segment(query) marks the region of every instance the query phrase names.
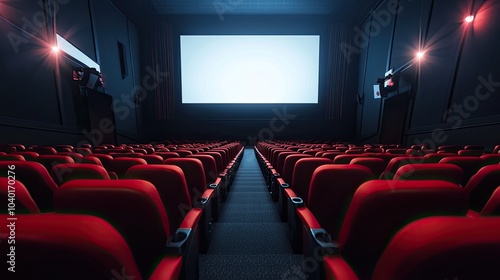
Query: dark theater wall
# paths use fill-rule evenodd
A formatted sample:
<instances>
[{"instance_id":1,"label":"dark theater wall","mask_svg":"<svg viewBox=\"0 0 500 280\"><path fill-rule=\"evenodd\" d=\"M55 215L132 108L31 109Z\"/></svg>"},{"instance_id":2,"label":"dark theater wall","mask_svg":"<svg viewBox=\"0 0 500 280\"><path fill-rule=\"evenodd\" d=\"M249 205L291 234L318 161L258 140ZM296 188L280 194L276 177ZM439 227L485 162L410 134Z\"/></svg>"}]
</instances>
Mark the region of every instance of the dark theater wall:
<instances>
[{"instance_id":1,"label":"dark theater wall","mask_svg":"<svg viewBox=\"0 0 500 280\"><path fill-rule=\"evenodd\" d=\"M360 60L360 69L365 70L359 78L359 95L365 97L364 103L358 105L358 116L356 134L359 141L377 143L380 138L380 125L383 121L386 130L391 121L381 116L381 99L374 99L372 86L389 68L397 69L406 63L414 59L420 43L425 53L422 61L414 60L414 68L419 69L417 82L413 84L413 93L410 97L402 141L406 145L425 143L432 147L450 143L457 144L484 144L490 147L500 142L500 111L498 107L500 100L500 58L498 51L500 44L500 18L496 16L500 13L500 1L463 1L445 0L433 1L385 0L378 8L375 13L371 13L366 22L355 25L362 30L368 21L382 28L378 30L373 29L368 43L355 54ZM465 18L471 11L475 14L475 20L470 23L465 23ZM391 6L398 3L399 12L391 13Z\"/></svg>"},{"instance_id":2,"label":"dark theater wall","mask_svg":"<svg viewBox=\"0 0 500 280\"><path fill-rule=\"evenodd\" d=\"M60 52L56 55L50 51L55 42L55 33L57 32L101 66L107 94L112 95L116 105L122 110L120 116L115 116L118 139L129 142L139 139L134 104L129 102L131 90L139 83L138 38L136 27L121 12L106 0L81 0L77 1L59 0L43 0L41 1L1 1L0 6L0 32L3 39L0 42L0 142L5 143L17 142L27 144L78 144L82 141L99 142L98 132L95 128L86 126L90 121L88 110L82 114L86 105L73 83L71 70L75 66L81 66L78 62L71 60ZM127 77L121 78L117 41L124 45L128 72Z\"/></svg>"}]
</instances>

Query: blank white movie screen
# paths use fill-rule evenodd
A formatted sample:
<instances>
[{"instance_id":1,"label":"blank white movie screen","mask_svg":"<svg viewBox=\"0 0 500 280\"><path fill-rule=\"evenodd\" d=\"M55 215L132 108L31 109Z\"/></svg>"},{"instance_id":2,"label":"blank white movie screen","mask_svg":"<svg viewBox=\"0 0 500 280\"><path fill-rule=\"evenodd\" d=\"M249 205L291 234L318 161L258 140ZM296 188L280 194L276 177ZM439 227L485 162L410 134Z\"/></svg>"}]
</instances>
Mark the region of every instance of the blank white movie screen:
<instances>
[{"instance_id":1,"label":"blank white movie screen","mask_svg":"<svg viewBox=\"0 0 500 280\"><path fill-rule=\"evenodd\" d=\"M232 103L242 104L255 103L259 104L268 103L318 104L319 57L320 35L299 35L295 36L273 35L220 35L180 35L182 103Z\"/></svg>"}]
</instances>

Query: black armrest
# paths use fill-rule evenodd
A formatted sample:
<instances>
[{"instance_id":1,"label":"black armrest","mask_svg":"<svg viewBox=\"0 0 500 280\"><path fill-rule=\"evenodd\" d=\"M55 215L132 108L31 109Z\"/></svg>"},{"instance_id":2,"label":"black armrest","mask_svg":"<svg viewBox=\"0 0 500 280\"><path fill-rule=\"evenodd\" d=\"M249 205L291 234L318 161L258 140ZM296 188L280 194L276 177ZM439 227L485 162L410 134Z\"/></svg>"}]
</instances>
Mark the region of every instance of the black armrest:
<instances>
[{"instance_id":1,"label":"black armrest","mask_svg":"<svg viewBox=\"0 0 500 280\"><path fill-rule=\"evenodd\" d=\"M166 254L173 255L184 255L188 252L189 248L189 244L191 239L191 235L192 229L190 228L180 228L176 230L176 231L170 238L167 242L166 247Z\"/></svg>"},{"instance_id":2,"label":"black armrest","mask_svg":"<svg viewBox=\"0 0 500 280\"><path fill-rule=\"evenodd\" d=\"M317 256L323 257L329 255L339 255L339 245L337 242L333 242L330 236L324 229L320 228L315 229L310 229L311 233L312 241L314 242L313 246L315 247L314 252Z\"/></svg>"},{"instance_id":3,"label":"black armrest","mask_svg":"<svg viewBox=\"0 0 500 280\"><path fill-rule=\"evenodd\" d=\"M295 209L299 207L303 207L305 206L304 203L303 199L299 197L294 197L290 198L291 202Z\"/></svg>"},{"instance_id":4,"label":"black armrest","mask_svg":"<svg viewBox=\"0 0 500 280\"><path fill-rule=\"evenodd\" d=\"M210 198L205 197L201 197L194 201L193 200L193 205L195 208L199 208L204 209L209 205L210 199Z\"/></svg>"}]
</instances>

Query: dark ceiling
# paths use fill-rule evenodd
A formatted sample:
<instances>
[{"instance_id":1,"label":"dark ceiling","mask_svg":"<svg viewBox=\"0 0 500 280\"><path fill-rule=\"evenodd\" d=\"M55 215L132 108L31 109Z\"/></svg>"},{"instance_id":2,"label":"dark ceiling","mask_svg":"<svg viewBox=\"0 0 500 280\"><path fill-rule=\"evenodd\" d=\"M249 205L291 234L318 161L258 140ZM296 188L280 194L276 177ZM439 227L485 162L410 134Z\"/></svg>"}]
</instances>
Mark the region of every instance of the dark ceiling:
<instances>
[{"instance_id":1,"label":"dark ceiling","mask_svg":"<svg viewBox=\"0 0 500 280\"><path fill-rule=\"evenodd\" d=\"M368 14L381 0L139 0L111 0L114 4L122 10L126 10L133 18L144 16L155 15L214 15L218 16L241 15L331 15L333 18L338 17L339 21L345 21L358 20Z\"/></svg>"},{"instance_id":2,"label":"dark ceiling","mask_svg":"<svg viewBox=\"0 0 500 280\"><path fill-rule=\"evenodd\" d=\"M330 14L337 10L341 9L344 4L349 1L308 0L150 0L160 14L204 14L202 15L224 13L251 15L284 14Z\"/></svg>"}]
</instances>

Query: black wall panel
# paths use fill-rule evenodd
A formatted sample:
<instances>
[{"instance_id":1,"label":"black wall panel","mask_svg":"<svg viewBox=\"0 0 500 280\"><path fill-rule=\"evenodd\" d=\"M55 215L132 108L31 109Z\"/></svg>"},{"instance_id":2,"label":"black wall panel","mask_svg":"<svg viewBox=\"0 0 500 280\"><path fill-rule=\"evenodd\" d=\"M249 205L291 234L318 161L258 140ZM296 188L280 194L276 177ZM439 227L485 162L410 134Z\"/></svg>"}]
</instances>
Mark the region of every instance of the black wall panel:
<instances>
[{"instance_id":1,"label":"black wall panel","mask_svg":"<svg viewBox=\"0 0 500 280\"><path fill-rule=\"evenodd\" d=\"M370 38L366 70L364 76L359 78L359 85L363 84L366 97L372 90L373 78L382 76L385 69L375 66L382 63L389 49L390 53L390 67L396 68L413 59L419 46L420 37L425 55L421 61L414 60L414 65L419 74L417 83L413 85L416 90L410 102L409 119L404 142L408 145L415 144L423 139L442 145L453 143L459 144L482 143L489 145L500 141L500 135L493 133L487 133L488 129L496 129L500 120L500 115L498 110L500 85L500 57L497 52L500 47L500 19L496 16L500 11L500 4L496 1L470 1L436 0L413 1L399 0L403 8L397 17L393 34L383 41L381 36ZM374 132L380 115L379 101L366 99L363 107L358 106L358 115L363 114L357 125L362 128L358 135L358 140L364 140ZM475 16L474 22L466 23L464 18L472 12ZM382 7L390 1L386 0L382 3ZM386 124L388 120L382 119L382 123ZM363 58L359 65L363 68Z\"/></svg>"},{"instance_id":2,"label":"black wall panel","mask_svg":"<svg viewBox=\"0 0 500 280\"><path fill-rule=\"evenodd\" d=\"M123 79L121 73L120 57L118 51L118 42L121 42L126 48L126 56L130 58L128 26L127 18L122 14L108 1L91 0L91 8L95 26L96 34L96 39L99 51L101 70L107 93L113 96L114 100L114 106L117 128L117 132L132 135L137 135L137 130L135 106L133 98L134 79L130 74ZM130 60L126 65L130 70Z\"/></svg>"},{"instance_id":3,"label":"black wall panel","mask_svg":"<svg viewBox=\"0 0 500 280\"><path fill-rule=\"evenodd\" d=\"M137 127L134 104L127 103L127 97L138 82L136 74L140 72L138 59L139 43L136 28L108 1L94 1L94 9L90 9L89 0L72 1L64 0L42 0L38 1L3 1L0 5L0 34L4 39L0 41L0 126L1 142L19 142L29 144L51 144L64 143L77 144L75 140L86 140L84 131L90 122L88 113L81 115L77 112L85 106L77 102L81 96L72 79L72 67L81 65L60 52L56 55L50 49L55 43L55 34L59 33L77 48L102 66L106 87L123 103L117 104L123 108L131 107L128 119L120 123L119 133L133 134L133 139L137 139ZM127 79L117 79L115 75L120 75L119 67L116 63L118 56L117 43L118 39L126 45L129 68L135 67ZM47 137L54 131L54 140ZM30 138L22 141L23 135ZM86 120L80 120L85 114ZM11 135L14 130L18 135ZM101 40L103 45L96 44ZM111 113L112 106L108 106ZM97 27L100 32L96 34Z\"/></svg>"},{"instance_id":4,"label":"black wall panel","mask_svg":"<svg viewBox=\"0 0 500 280\"><path fill-rule=\"evenodd\" d=\"M372 15L370 27L366 24L358 28L362 31L357 33L366 35L370 33L370 39L363 87L365 96L364 103L360 135L364 138L378 133L379 129L379 123L381 99L374 99L373 94L373 85L376 84L378 78L383 77L385 72L387 71L389 50L391 44L394 22L397 14L389 11L394 11L389 4L396 1L389 0L382 3ZM386 20L382 20L382 18L374 15L379 15L383 13L390 14Z\"/></svg>"},{"instance_id":5,"label":"black wall panel","mask_svg":"<svg viewBox=\"0 0 500 280\"><path fill-rule=\"evenodd\" d=\"M454 109L456 105L463 107L464 115L467 119L471 119L493 115L499 115L500 94L500 71L499 67L500 63L500 16L500 2L490 1L486 1L480 8L476 16L476 20L472 23L463 23L461 28L466 34L464 46L461 56L460 63L457 70L457 75L453 93L451 100L450 107L453 111L452 115L457 115Z\"/></svg>"},{"instance_id":6,"label":"black wall panel","mask_svg":"<svg viewBox=\"0 0 500 280\"><path fill-rule=\"evenodd\" d=\"M451 89L459 48L463 33L460 20L462 20L462 7L452 0L445 0L443 1L434 1L428 34L427 33L424 48L426 51L425 56L420 63L420 80L418 84L418 91L415 98L414 113L410 127L415 128L439 123L443 122L443 115Z\"/></svg>"},{"instance_id":7,"label":"black wall panel","mask_svg":"<svg viewBox=\"0 0 500 280\"><path fill-rule=\"evenodd\" d=\"M56 62L55 57L51 52L50 45L38 38L32 38L32 37L14 47L9 40L4 39L0 40L0 100L0 115L6 117L16 118L56 124L61 124L55 79ZM0 19L0 32L3 34L21 34L18 28Z\"/></svg>"}]
</instances>

